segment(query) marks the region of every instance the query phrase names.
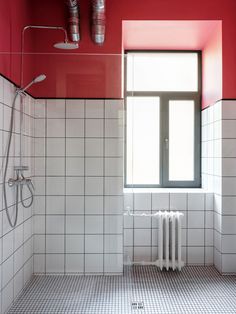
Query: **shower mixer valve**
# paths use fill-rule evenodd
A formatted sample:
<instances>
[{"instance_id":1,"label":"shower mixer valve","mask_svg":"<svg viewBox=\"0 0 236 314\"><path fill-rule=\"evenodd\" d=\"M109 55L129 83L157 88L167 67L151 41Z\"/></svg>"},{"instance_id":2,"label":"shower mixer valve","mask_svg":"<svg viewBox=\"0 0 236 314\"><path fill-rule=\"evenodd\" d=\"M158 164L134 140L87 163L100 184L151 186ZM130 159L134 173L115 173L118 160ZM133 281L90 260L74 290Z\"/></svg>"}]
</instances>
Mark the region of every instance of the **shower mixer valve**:
<instances>
[{"instance_id":1,"label":"shower mixer valve","mask_svg":"<svg viewBox=\"0 0 236 314\"><path fill-rule=\"evenodd\" d=\"M16 172L16 179L10 178L8 181L9 188L10 187L18 186L22 186L26 185L34 190L34 187L31 179L29 178L25 178L23 174L23 171L25 171L29 169L27 166L16 166L18 167L14 167L14 169Z\"/></svg>"}]
</instances>

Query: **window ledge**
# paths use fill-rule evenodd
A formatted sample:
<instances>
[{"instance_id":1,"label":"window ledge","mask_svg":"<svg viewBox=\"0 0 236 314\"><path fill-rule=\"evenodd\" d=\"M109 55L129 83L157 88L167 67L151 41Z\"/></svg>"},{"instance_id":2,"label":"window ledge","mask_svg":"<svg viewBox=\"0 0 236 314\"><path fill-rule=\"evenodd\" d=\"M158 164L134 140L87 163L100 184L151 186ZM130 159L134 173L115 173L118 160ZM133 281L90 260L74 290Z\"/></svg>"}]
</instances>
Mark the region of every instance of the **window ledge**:
<instances>
[{"instance_id":1,"label":"window ledge","mask_svg":"<svg viewBox=\"0 0 236 314\"><path fill-rule=\"evenodd\" d=\"M201 188L124 188L123 190L124 194L133 193L208 193L210 192L205 189Z\"/></svg>"}]
</instances>

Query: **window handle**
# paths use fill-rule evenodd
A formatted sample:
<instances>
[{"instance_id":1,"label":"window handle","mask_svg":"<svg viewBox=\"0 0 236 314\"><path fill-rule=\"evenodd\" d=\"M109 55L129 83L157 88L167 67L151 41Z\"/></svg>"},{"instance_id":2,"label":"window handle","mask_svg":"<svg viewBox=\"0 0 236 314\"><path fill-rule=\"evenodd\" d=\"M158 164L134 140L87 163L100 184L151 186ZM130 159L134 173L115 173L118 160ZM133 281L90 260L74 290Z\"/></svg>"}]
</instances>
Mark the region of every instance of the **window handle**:
<instances>
[{"instance_id":1,"label":"window handle","mask_svg":"<svg viewBox=\"0 0 236 314\"><path fill-rule=\"evenodd\" d=\"M165 148L168 149L169 147L169 139L167 138L164 139L165 144Z\"/></svg>"}]
</instances>

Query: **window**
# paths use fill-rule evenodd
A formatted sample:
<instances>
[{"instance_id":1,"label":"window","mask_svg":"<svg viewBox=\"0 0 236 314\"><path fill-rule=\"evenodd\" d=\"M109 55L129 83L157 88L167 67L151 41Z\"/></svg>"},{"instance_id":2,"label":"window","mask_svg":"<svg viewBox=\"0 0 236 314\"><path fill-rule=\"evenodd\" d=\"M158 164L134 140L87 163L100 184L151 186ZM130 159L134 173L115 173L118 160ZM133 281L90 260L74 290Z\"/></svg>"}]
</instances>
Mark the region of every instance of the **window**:
<instances>
[{"instance_id":1,"label":"window","mask_svg":"<svg viewBox=\"0 0 236 314\"><path fill-rule=\"evenodd\" d=\"M163 52L126 52L125 73L126 130L125 187L200 187L200 97L201 81L200 52Z\"/></svg>"}]
</instances>

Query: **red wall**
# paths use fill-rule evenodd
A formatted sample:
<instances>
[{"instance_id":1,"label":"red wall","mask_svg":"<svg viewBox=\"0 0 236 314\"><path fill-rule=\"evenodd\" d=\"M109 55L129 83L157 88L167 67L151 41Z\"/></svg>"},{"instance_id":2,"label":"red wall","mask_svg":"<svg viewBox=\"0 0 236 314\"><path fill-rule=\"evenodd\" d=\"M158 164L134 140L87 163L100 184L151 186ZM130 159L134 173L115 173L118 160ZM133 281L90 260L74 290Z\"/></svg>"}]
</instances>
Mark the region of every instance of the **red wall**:
<instances>
[{"instance_id":1,"label":"red wall","mask_svg":"<svg viewBox=\"0 0 236 314\"><path fill-rule=\"evenodd\" d=\"M103 47L98 47L91 42L89 28L89 5L90 1L82 0L81 2L81 41L78 53L103 54L118 54L122 53L122 20L222 20L223 77L223 98L236 98L236 43L235 39L236 31L236 0L149 0L143 1L131 0L107 1L107 26L106 41ZM39 55L34 58L34 73L46 72L48 79L39 86L39 85L32 91L36 96L47 97L57 97L61 96L74 97L108 97L115 98L121 96L121 79L120 58L114 57L115 61L107 61L108 56L102 57L98 60L98 56L91 56L84 60L75 59L75 56L70 58L61 56L56 58L47 58ZM65 25L66 21L66 13L64 1L52 0L35 0L30 3L32 15L32 22L36 24L61 25ZM49 31L38 31L33 33L34 43L34 51L41 52L58 52L52 47L52 43L62 39L62 34ZM22 15L26 15L26 7L22 6L20 11ZM64 86L63 92L59 86ZM28 2L23 0L18 2ZM95 78L92 77L95 72ZM92 89L90 86L92 80ZM60 78L61 82L57 82Z\"/></svg>"},{"instance_id":2,"label":"red wall","mask_svg":"<svg viewBox=\"0 0 236 314\"><path fill-rule=\"evenodd\" d=\"M221 23L218 23L209 38L204 47L202 51L202 107L204 108L210 105L215 103L217 100L222 99L222 27Z\"/></svg>"},{"instance_id":3,"label":"red wall","mask_svg":"<svg viewBox=\"0 0 236 314\"><path fill-rule=\"evenodd\" d=\"M20 55L19 53L21 49L21 32L24 26L31 23L32 14L31 9L32 9L30 0L20 0L10 1L0 0L0 73L19 85L20 81ZM28 57L28 61L25 65L24 70L26 79L32 76L32 59ZM30 49L30 47L32 51L32 41L29 36L26 44L26 48Z\"/></svg>"}]
</instances>

